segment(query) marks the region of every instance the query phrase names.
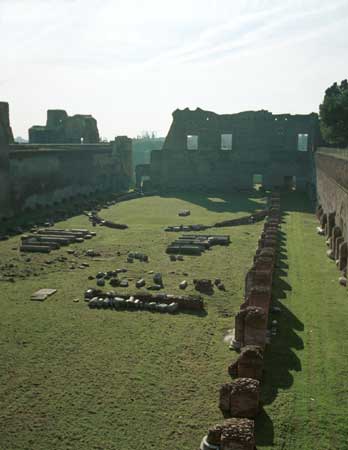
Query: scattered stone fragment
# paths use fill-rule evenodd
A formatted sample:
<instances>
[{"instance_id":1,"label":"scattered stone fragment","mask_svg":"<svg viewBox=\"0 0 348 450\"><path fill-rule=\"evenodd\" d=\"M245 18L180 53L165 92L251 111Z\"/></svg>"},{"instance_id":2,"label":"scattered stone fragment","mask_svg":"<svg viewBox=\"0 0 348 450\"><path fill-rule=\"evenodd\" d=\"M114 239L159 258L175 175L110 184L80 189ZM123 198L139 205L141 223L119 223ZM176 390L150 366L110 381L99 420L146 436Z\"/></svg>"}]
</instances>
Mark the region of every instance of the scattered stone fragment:
<instances>
[{"instance_id":1,"label":"scattered stone fragment","mask_svg":"<svg viewBox=\"0 0 348 450\"><path fill-rule=\"evenodd\" d=\"M162 289L162 287L161 286L156 284L157 285L152 285L147 287L148 290L153 291L157 291Z\"/></svg>"},{"instance_id":2,"label":"scattered stone fragment","mask_svg":"<svg viewBox=\"0 0 348 450\"><path fill-rule=\"evenodd\" d=\"M155 273L153 276L153 280L155 284L162 286L163 286L163 282L162 275L161 273Z\"/></svg>"},{"instance_id":3,"label":"scattered stone fragment","mask_svg":"<svg viewBox=\"0 0 348 450\"><path fill-rule=\"evenodd\" d=\"M322 227L317 227L316 230L317 230L317 234L322 235L326 234L325 233L324 229L320 228Z\"/></svg>"},{"instance_id":4,"label":"scattered stone fragment","mask_svg":"<svg viewBox=\"0 0 348 450\"><path fill-rule=\"evenodd\" d=\"M105 279L103 278L98 278L97 281L97 285L103 287L101 286L105 286Z\"/></svg>"},{"instance_id":5,"label":"scattered stone fragment","mask_svg":"<svg viewBox=\"0 0 348 450\"><path fill-rule=\"evenodd\" d=\"M184 290L185 289L187 288L188 284L189 283L185 280L184 280L179 284L179 288Z\"/></svg>"},{"instance_id":6,"label":"scattered stone fragment","mask_svg":"<svg viewBox=\"0 0 348 450\"><path fill-rule=\"evenodd\" d=\"M210 279L194 279L193 282L196 290L200 291L201 292L209 294L213 292L213 285Z\"/></svg>"},{"instance_id":7,"label":"scattered stone fragment","mask_svg":"<svg viewBox=\"0 0 348 450\"><path fill-rule=\"evenodd\" d=\"M345 286L347 286L347 278L345 277L340 277L339 280L340 285Z\"/></svg>"},{"instance_id":8,"label":"scattered stone fragment","mask_svg":"<svg viewBox=\"0 0 348 450\"><path fill-rule=\"evenodd\" d=\"M178 216L183 217L189 216L191 214L190 210L181 210L178 212Z\"/></svg>"},{"instance_id":9,"label":"scattered stone fragment","mask_svg":"<svg viewBox=\"0 0 348 450\"><path fill-rule=\"evenodd\" d=\"M330 259L334 259L334 254L333 250L329 249L326 253L327 255Z\"/></svg>"},{"instance_id":10,"label":"scattered stone fragment","mask_svg":"<svg viewBox=\"0 0 348 450\"><path fill-rule=\"evenodd\" d=\"M89 249L85 252L86 256L93 257L101 256L100 255L100 253L95 251L96 250L90 249Z\"/></svg>"},{"instance_id":11,"label":"scattered stone fragment","mask_svg":"<svg viewBox=\"0 0 348 450\"><path fill-rule=\"evenodd\" d=\"M121 280L119 286L122 287L128 287L129 285L128 280L124 279L125 280Z\"/></svg>"},{"instance_id":12,"label":"scattered stone fragment","mask_svg":"<svg viewBox=\"0 0 348 450\"><path fill-rule=\"evenodd\" d=\"M136 287L139 288L144 287L146 283L144 279L139 279L136 283Z\"/></svg>"}]
</instances>

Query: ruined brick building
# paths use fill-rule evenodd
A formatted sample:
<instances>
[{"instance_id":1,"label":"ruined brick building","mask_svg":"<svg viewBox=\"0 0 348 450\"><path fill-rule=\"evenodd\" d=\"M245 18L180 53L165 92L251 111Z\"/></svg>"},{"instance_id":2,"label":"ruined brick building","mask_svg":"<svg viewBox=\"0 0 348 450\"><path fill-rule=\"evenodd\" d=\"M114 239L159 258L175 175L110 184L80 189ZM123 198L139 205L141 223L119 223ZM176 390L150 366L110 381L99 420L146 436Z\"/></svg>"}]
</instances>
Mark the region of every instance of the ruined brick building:
<instances>
[{"instance_id":1,"label":"ruined brick building","mask_svg":"<svg viewBox=\"0 0 348 450\"><path fill-rule=\"evenodd\" d=\"M80 115L68 116L65 110L47 110L47 117L46 126L33 125L29 130L29 142L36 144L59 143L57 144L68 143L72 144L89 143L99 143L99 134L96 120L90 115Z\"/></svg>"},{"instance_id":2,"label":"ruined brick building","mask_svg":"<svg viewBox=\"0 0 348 450\"><path fill-rule=\"evenodd\" d=\"M48 111L47 127L42 127L38 131L35 126L30 129L31 139L40 143L34 144L14 144L9 117L9 107L7 103L0 101L0 219L7 218L27 210L58 204L62 201L71 199L79 195L90 195L97 192L116 192L129 189L133 174L132 163L132 140L125 136L117 136L114 141L107 143L99 143L99 134L95 119L90 116L74 116L70 119L65 112ZM80 136L85 137L82 144Z\"/></svg>"},{"instance_id":3,"label":"ruined brick building","mask_svg":"<svg viewBox=\"0 0 348 450\"><path fill-rule=\"evenodd\" d=\"M321 141L317 114L300 115L280 114L276 115L264 110L220 115L197 108L193 111L187 109L174 111L172 124L161 151L152 151L150 168L143 167L141 174L149 171L153 187L158 189L189 190L205 190L228 191L251 188L257 179L266 189L278 186L296 187L303 190L313 183L313 151Z\"/></svg>"}]
</instances>

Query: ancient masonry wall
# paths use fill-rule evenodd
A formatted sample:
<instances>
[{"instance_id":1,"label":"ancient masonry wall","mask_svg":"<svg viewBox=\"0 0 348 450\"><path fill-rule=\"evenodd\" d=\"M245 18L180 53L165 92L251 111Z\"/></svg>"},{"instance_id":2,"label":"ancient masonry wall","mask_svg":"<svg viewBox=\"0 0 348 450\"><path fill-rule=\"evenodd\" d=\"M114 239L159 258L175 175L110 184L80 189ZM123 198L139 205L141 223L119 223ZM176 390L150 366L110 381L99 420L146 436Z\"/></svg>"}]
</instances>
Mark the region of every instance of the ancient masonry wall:
<instances>
[{"instance_id":1,"label":"ancient masonry wall","mask_svg":"<svg viewBox=\"0 0 348 450\"><path fill-rule=\"evenodd\" d=\"M235 332L234 347L241 350L238 359L227 369L234 381L223 384L220 389L219 406L226 420L211 428L201 443L200 450L218 449L223 450L255 450L256 444L254 420L260 410L260 386L262 382L264 363L263 355L268 338L268 331L269 313L271 309L272 286L273 276L279 244L281 215L280 208L280 199L278 194L272 194L269 205L269 213L259 240L253 266L247 274L245 282L245 294L243 303L235 319Z\"/></svg>"},{"instance_id":2,"label":"ancient masonry wall","mask_svg":"<svg viewBox=\"0 0 348 450\"><path fill-rule=\"evenodd\" d=\"M27 210L53 205L78 195L87 195L97 192L118 192L128 189L131 182L133 173L132 162L132 140L125 136L117 136L113 142L107 143L94 143L86 144L86 142L98 142L99 137L95 119L90 116L74 116L70 119L64 111L48 111L47 126L50 132L56 128L60 130L64 124L66 134L62 138L59 133L53 135L64 144L53 144L54 140L45 141L40 139L41 144L14 144L9 115L9 105L5 102L0 102L0 220L13 216ZM85 139L84 143L80 144L80 136L81 132Z\"/></svg>"},{"instance_id":3,"label":"ancient masonry wall","mask_svg":"<svg viewBox=\"0 0 348 450\"><path fill-rule=\"evenodd\" d=\"M320 233L326 235L329 248L327 255L336 262L338 268L342 273L343 277L342 282L347 283L343 280L347 275L348 234L348 149L320 148L316 155L317 200L317 216L320 221L321 226Z\"/></svg>"},{"instance_id":4,"label":"ancient masonry wall","mask_svg":"<svg viewBox=\"0 0 348 450\"><path fill-rule=\"evenodd\" d=\"M296 188L303 191L312 190L313 178L313 151L321 141L317 114L299 115L281 114L276 116L267 111L248 111L236 114L219 115L212 112L199 109L193 111L187 109L174 111L172 124L163 146L162 150L151 151L150 181L155 189L166 190L205 190L228 191L252 188L256 177L265 188L273 189L279 187ZM307 140L303 148L298 143L304 136ZM223 139L228 139L226 144Z\"/></svg>"},{"instance_id":5,"label":"ancient masonry wall","mask_svg":"<svg viewBox=\"0 0 348 450\"><path fill-rule=\"evenodd\" d=\"M111 144L79 145L18 145L14 144L1 148L0 155L1 188L0 205L0 218L8 217L29 209L33 209L45 206L50 206L78 195L87 195L98 192L118 192L128 189L132 178L132 155L131 140L122 136L117 138Z\"/></svg>"}]
</instances>

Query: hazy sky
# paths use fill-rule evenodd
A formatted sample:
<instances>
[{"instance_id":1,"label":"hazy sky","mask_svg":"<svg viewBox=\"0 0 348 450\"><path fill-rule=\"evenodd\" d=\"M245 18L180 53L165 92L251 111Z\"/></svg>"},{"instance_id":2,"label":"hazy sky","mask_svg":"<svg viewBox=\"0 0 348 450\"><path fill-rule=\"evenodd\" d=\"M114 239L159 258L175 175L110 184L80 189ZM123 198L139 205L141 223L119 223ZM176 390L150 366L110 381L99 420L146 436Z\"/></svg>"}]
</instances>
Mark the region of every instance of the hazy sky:
<instances>
[{"instance_id":1,"label":"hazy sky","mask_svg":"<svg viewBox=\"0 0 348 450\"><path fill-rule=\"evenodd\" d=\"M175 108L199 107L221 113L230 113L245 110L267 109L273 112L309 113L317 110L325 89L333 82L348 77L348 0L114 0L0 0L0 99L10 103L11 121L15 136L27 137L27 129L34 124L45 124L46 109L66 109L69 114L91 114L97 119L101 135L110 138L118 134L135 136L145 130L154 130L161 135L165 135L171 122L171 113Z\"/></svg>"}]
</instances>

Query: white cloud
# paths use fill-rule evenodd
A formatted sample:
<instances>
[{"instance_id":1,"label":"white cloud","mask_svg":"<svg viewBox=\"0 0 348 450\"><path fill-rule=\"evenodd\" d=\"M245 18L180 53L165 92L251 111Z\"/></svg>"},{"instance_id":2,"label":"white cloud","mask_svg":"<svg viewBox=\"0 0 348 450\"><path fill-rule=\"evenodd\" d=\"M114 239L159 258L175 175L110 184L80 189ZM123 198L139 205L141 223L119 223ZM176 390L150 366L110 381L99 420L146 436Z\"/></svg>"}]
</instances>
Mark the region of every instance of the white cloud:
<instances>
[{"instance_id":1,"label":"white cloud","mask_svg":"<svg viewBox=\"0 0 348 450\"><path fill-rule=\"evenodd\" d=\"M12 121L15 134L25 135L30 125L45 122L45 111L49 108L65 108L70 113L91 113L97 118L102 135L110 137L119 134L135 135L143 129L156 129L162 133L167 132L171 119L171 112L178 107L199 106L219 112L236 112L240 110L266 108L279 112L308 112L317 109L325 88L333 81L348 77L347 47L348 1L335 0L325 4L320 0L218 0L70 0L0 0L0 99L10 101Z\"/></svg>"}]
</instances>

